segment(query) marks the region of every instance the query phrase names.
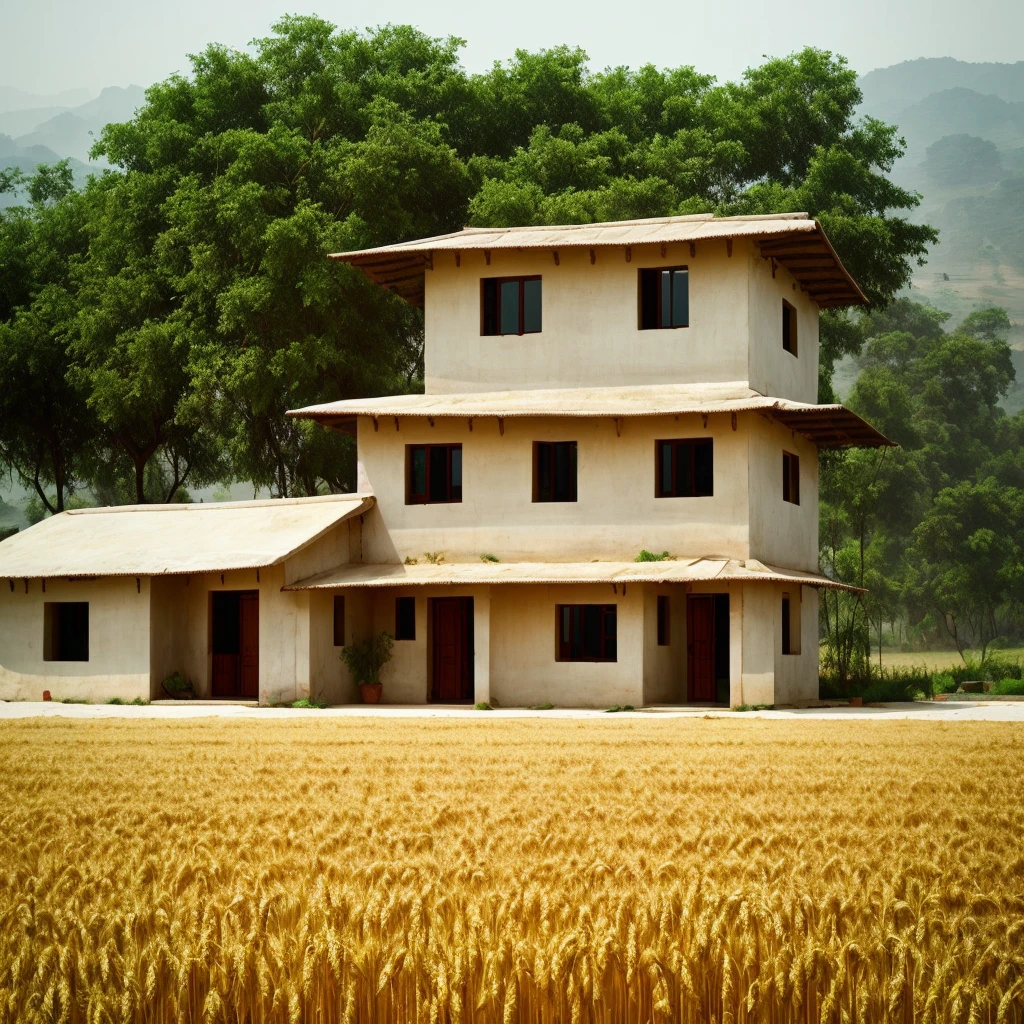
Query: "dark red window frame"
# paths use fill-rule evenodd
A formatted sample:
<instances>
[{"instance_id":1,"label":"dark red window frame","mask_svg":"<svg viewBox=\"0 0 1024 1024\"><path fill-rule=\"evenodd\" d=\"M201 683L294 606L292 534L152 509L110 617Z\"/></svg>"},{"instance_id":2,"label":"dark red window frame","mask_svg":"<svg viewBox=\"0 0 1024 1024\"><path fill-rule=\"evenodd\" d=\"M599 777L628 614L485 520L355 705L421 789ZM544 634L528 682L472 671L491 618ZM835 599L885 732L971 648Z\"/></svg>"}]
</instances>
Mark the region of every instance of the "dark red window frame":
<instances>
[{"instance_id":1,"label":"dark red window frame","mask_svg":"<svg viewBox=\"0 0 1024 1024\"><path fill-rule=\"evenodd\" d=\"M577 478L578 468L577 441L570 442L534 442L534 474L533 501L542 503L555 502L577 502Z\"/></svg>"},{"instance_id":2,"label":"dark red window frame","mask_svg":"<svg viewBox=\"0 0 1024 1024\"><path fill-rule=\"evenodd\" d=\"M796 505L800 505L800 485L799 456L783 451L783 500Z\"/></svg>"},{"instance_id":3,"label":"dark red window frame","mask_svg":"<svg viewBox=\"0 0 1024 1024\"><path fill-rule=\"evenodd\" d=\"M542 282L542 275L519 276L488 278L481 279L481 336L523 335L529 333L540 333L542 329L543 311L542 283L540 287L540 297L541 301L537 325L527 329L525 305L525 283L533 281ZM513 332L502 331L502 285L511 282L518 283L518 293L517 330Z\"/></svg>"},{"instance_id":4,"label":"dark red window frame","mask_svg":"<svg viewBox=\"0 0 1024 1024\"><path fill-rule=\"evenodd\" d=\"M657 595L657 642L658 646L670 646L670 598L666 595Z\"/></svg>"},{"instance_id":5,"label":"dark red window frame","mask_svg":"<svg viewBox=\"0 0 1024 1024\"><path fill-rule=\"evenodd\" d=\"M556 655L558 661L571 662L617 662L617 606L613 604L556 604Z\"/></svg>"},{"instance_id":6,"label":"dark red window frame","mask_svg":"<svg viewBox=\"0 0 1024 1024\"><path fill-rule=\"evenodd\" d=\"M406 445L406 504L460 503L462 499L462 443L450 444ZM423 476L422 481L417 481L417 464L422 453Z\"/></svg>"},{"instance_id":7,"label":"dark red window frame","mask_svg":"<svg viewBox=\"0 0 1024 1024\"><path fill-rule=\"evenodd\" d=\"M660 439L655 441L655 469L656 487L655 494L656 498L714 496L714 451L712 438L689 438L685 439Z\"/></svg>"}]
</instances>

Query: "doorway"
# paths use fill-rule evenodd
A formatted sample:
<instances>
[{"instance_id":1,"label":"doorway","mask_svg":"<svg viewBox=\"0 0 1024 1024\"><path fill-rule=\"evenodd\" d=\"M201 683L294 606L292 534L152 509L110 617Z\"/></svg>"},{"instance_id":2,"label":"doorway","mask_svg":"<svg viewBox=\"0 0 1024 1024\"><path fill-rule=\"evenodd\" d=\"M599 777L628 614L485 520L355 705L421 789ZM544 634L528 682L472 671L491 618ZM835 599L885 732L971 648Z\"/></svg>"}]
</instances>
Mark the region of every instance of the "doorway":
<instances>
[{"instance_id":1,"label":"doorway","mask_svg":"<svg viewBox=\"0 0 1024 1024\"><path fill-rule=\"evenodd\" d=\"M211 695L216 698L234 698L257 699L259 694L259 591L217 591L212 593L210 611L211 623L212 666Z\"/></svg>"},{"instance_id":2,"label":"doorway","mask_svg":"<svg viewBox=\"0 0 1024 1024\"><path fill-rule=\"evenodd\" d=\"M692 703L710 703L729 704L729 594L687 595L687 700Z\"/></svg>"},{"instance_id":3,"label":"doorway","mask_svg":"<svg viewBox=\"0 0 1024 1024\"><path fill-rule=\"evenodd\" d=\"M429 610L431 637L431 701L443 703L472 703L474 695L474 654L473 631L474 610L472 598L430 598Z\"/></svg>"}]
</instances>

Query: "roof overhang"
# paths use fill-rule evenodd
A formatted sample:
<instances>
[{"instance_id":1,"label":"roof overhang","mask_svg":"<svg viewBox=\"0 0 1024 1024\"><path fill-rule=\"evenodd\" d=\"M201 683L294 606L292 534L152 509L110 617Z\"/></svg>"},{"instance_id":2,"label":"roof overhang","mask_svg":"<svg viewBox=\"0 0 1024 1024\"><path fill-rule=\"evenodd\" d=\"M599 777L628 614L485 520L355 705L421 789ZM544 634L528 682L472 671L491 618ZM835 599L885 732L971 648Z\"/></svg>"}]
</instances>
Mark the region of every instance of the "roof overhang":
<instances>
[{"instance_id":1,"label":"roof overhang","mask_svg":"<svg viewBox=\"0 0 1024 1024\"><path fill-rule=\"evenodd\" d=\"M861 592L858 588L839 583L822 575L772 566L757 561L709 557L702 558L641 562L528 563L351 564L287 585L284 590L322 590L349 587L401 587L431 585L455 586L512 584L519 585L587 584L686 583L780 583Z\"/></svg>"},{"instance_id":2,"label":"roof overhang","mask_svg":"<svg viewBox=\"0 0 1024 1024\"><path fill-rule=\"evenodd\" d=\"M457 260L462 253L480 251L490 254L494 250L630 249L634 246L688 244L692 253L698 243L716 239L731 244L734 239L747 239L759 248L761 256L785 268L821 308L866 305L868 301L839 258L818 221L803 213L764 216L716 217L710 214L576 225L502 228L471 228L441 236L356 251L331 254L330 258L360 268L372 280L416 306L424 305L425 273L434 266L434 259L448 253Z\"/></svg>"},{"instance_id":3,"label":"roof overhang","mask_svg":"<svg viewBox=\"0 0 1024 1024\"><path fill-rule=\"evenodd\" d=\"M334 495L317 497L242 502L123 506L65 511L0 542L0 579L186 575L260 568L278 564L308 546L349 517L362 514L375 503L371 495Z\"/></svg>"},{"instance_id":4,"label":"roof overhang","mask_svg":"<svg viewBox=\"0 0 1024 1024\"><path fill-rule=\"evenodd\" d=\"M742 382L703 385L653 385L610 388L581 388L453 394L403 395L341 401L290 411L289 416L311 419L330 428L353 432L359 417L367 417L378 423L383 419L417 418L432 421L436 418L494 418L499 420L530 417L627 419L674 415L760 414L798 432L822 448L892 446L892 442L855 413L841 405L815 405L762 396Z\"/></svg>"}]
</instances>

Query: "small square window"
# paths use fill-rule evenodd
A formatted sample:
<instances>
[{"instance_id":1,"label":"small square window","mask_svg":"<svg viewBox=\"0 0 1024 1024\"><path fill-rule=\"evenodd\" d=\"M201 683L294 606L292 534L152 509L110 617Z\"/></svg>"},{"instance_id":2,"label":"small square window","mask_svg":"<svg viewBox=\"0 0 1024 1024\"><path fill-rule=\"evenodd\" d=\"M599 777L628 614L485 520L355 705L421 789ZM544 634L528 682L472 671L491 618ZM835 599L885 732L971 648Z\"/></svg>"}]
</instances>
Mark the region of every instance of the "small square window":
<instances>
[{"instance_id":1,"label":"small square window","mask_svg":"<svg viewBox=\"0 0 1024 1024\"><path fill-rule=\"evenodd\" d=\"M670 598L664 594L657 597L657 642L658 646L670 646Z\"/></svg>"},{"instance_id":2,"label":"small square window","mask_svg":"<svg viewBox=\"0 0 1024 1024\"><path fill-rule=\"evenodd\" d=\"M398 597L396 601L396 612L395 641L401 641L408 640L413 642L416 638L416 610L414 597Z\"/></svg>"},{"instance_id":3,"label":"small square window","mask_svg":"<svg viewBox=\"0 0 1024 1024\"><path fill-rule=\"evenodd\" d=\"M689 439L659 440L655 442L656 459L655 476L656 485L655 494L656 498L712 496L714 491L713 438Z\"/></svg>"},{"instance_id":4,"label":"small square window","mask_svg":"<svg viewBox=\"0 0 1024 1024\"><path fill-rule=\"evenodd\" d=\"M531 277L487 278L481 280L481 334L485 336L516 335L541 332L542 316L542 283L540 275Z\"/></svg>"},{"instance_id":5,"label":"small square window","mask_svg":"<svg viewBox=\"0 0 1024 1024\"><path fill-rule=\"evenodd\" d=\"M442 445L406 445L406 504L460 503L462 499L462 444L446 444Z\"/></svg>"},{"instance_id":6,"label":"small square window","mask_svg":"<svg viewBox=\"0 0 1024 1024\"><path fill-rule=\"evenodd\" d=\"M648 268L639 270L639 326L641 330L687 327L689 323L688 267Z\"/></svg>"},{"instance_id":7,"label":"small square window","mask_svg":"<svg viewBox=\"0 0 1024 1024\"><path fill-rule=\"evenodd\" d=\"M556 605L556 657L558 661L616 662L617 658L617 610L615 605Z\"/></svg>"},{"instance_id":8,"label":"small square window","mask_svg":"<svg viewBox=\"0 0 1024 1024\"><path fill-rule=\"evenodd\" d=\"M575 502L577 498L577 442L534 442L534 479L533 502Z\"/></svg>"},{"instance_id":9,"label":"small square window","mask_svg":"<svg viewBox=\"0 0 1024 1024\"><path fill-rule=\"evenodd\" d=\"M333 640L334 646L339 647L345 646L345 597L341 595L335 595L333 605Z\"/></svg>"},{"instance_id":10,"label":"small square window","mask_svg":"<svg viewBox=\"0 0 1024 1024\"><path fill-rule=\"evenodd\" d=\"M58 662L89 662L89 602L44 602L44 660Z\"/></svg>"},{"instance_id":11,"label":"small square window","mask_svg":"<svg viewBox=\"0 0 1024 1024\"><path fill-rule=\"evenodd\" d=\"M783 349L796 357L798 353L798 321L796 308L788 301L782 300L782 327Z\"/></svg>"},{"instance_id":12,"label":"small square window","mask_svg":"<svg viewBox=\"0 0 1024 1024\"><path fill-rule=\"evenodd\" d=\"M799 457L793 453L783 452L783 500L796 505L800 505L800 482Z\"/></svg>"}]
</instances>

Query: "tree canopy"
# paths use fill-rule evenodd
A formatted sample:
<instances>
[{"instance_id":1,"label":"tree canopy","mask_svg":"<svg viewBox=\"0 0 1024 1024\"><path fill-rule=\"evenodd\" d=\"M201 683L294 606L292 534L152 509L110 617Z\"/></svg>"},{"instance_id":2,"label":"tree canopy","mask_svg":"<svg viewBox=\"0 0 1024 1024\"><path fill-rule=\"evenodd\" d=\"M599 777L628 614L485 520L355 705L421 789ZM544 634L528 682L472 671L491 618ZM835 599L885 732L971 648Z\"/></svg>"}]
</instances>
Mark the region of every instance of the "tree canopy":
<instances>
[{"instance_id":1,"label":"tree canopy","mask_svg":"<svg viewBox=\"0 0 1024 1024\"><path fill-rule=\"evenodd\" d=\"M813 49L767 61L734 83L721 83L691 67L589 70L586 53L570 46L516 54L483 74L469 75L459 65L460 39L434 39L406 25L344 32L317 17L285 17L244 53L213 44L191 59L191 73L155 84L132 122L107 126L93 151L114 168L75 191L67 168L44 168L28 179L7 173L0 188L26 191L29 205L0 214L0 360L23 385L3 406L3 462L56 508L82 486L114 500L174 500L188 486L234 477L283 495L342 489L355 482L351 441L284 418L292 406L422 386L422 315L325 254L455 230L467 223L491 225L569 222L701 212L729 214L806 210L821 219L842 258L876 306L885 306L905 283L935 233L906 219L917 200L886 176L902 147L895 128L856 116L857 79L843 58ZM824 329L822 392L828 396L832 362L858 342L844 317L829 316ZM28 359L25 339L49 339Z\"/></svg>"}]
</instances>

